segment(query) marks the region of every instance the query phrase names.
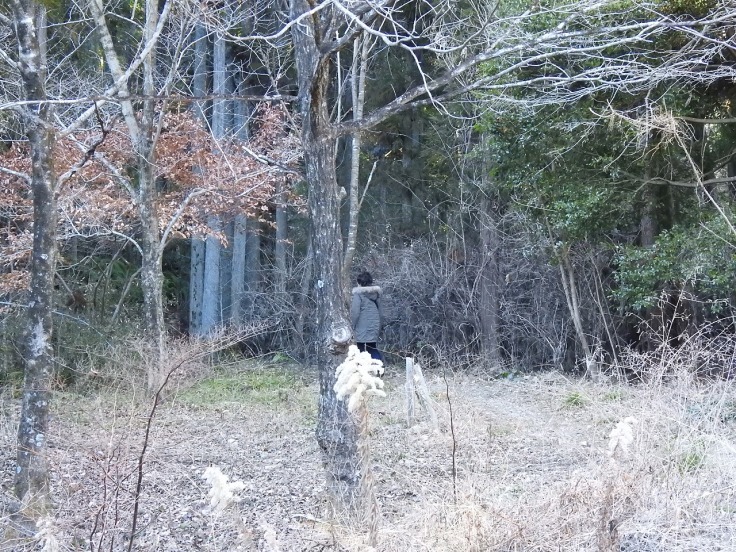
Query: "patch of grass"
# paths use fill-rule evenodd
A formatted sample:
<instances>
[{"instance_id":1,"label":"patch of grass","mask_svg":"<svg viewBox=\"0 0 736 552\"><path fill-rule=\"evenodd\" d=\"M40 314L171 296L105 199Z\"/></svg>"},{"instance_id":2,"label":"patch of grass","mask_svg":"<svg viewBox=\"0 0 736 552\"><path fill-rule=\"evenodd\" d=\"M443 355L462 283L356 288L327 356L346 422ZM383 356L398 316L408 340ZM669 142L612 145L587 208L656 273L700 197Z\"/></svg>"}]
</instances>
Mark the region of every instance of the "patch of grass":
<instances>
[{"instance_id":1,"label":"patch of grass","mask_svg":"<svg viewBox=\"0 0 736 552\"><path fill-rule=\"evenodd\" d=\"M704 448L701 443L688 450L680 455L677 461L677 465L678 469L681 474L690 474L694 473L704 466L706 456Z\"/></svg>"},{"instance_id":2,"label":"patch of grass","mask_svg":"<svg viewBox=\"0 0 736 552\"><path fill-rule=\"evenodd\" d=\"M586 405L588 401L581 393L577 391L573 391L566 396L563 400L563 406L566 408L580 408Z\"/></svg>"},{"instance_id":3,"label":"patch of grass","mask_svg":"<svg viewBox=\"0 0 736 552\"><path fill-rule=\"evenodd\" d=\"M182 392L177 398L183 402L195 405L207 405L231 402L246 402L250 401L265 403L284 402L304 384L292 373L281 370L259 370L217 375L200 382Z\"/></svg>"},{"instance_id":4,"label":"patch of grass","mask_svg":"<svg viewBox=\"0 0 736 552\"><path fill-rule=\"evenodd\" d=\"M281 352L277 352L272 355L271 360L272 364L286 364L294 362L293 359L286 354Z\"/></svg>"},{"instance_id":5,"label":"patch of grass","mask_svg":"<svg viewBox=\"0 0 736 552\"><path fill-rule=\"evenodd\" d=\"M623 391L616 389L607 392L603 395L602 399L607 402L619 402L623 400L624 396Z\"/></svg>"}]
</instances>

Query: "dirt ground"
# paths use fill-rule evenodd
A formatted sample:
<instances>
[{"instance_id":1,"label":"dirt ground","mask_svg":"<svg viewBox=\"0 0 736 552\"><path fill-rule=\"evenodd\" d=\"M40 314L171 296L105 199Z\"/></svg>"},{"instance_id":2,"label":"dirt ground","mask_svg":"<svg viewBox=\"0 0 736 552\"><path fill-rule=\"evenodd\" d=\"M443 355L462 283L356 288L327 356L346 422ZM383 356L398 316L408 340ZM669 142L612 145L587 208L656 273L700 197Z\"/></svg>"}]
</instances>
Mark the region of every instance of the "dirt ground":
<instances>
[{"instance_id":1,"label":"dirt ground","mask_svg":"<svg viewBox=\"0 0 736 552\"><path fill-rule=\"evenodd\" d=\"M370 444L380 515L377 551L562 551L613 550L649 552L736 550L736 396L730 384L674 380L636 386L581 381L556 373L495 379L428 369L426 375L440 425L436 431L424 411L418 410L418 424L407 428L402 367L393 366L386 376L387 397L370 399ZM182 381L157 410L146 451L133 551L286 551L368 550L364 524L330 513L314 430L316 419L316 373L295 367L242 365L195 384ZM2 395L0 427L3 499L0 550L128 550L135 484L150 404L128 391L66 392L57 394L49 443L56 514L33 539L15 530L10 515L18 399L7 392ZM215 465L233 482L243 482L234 502L222 512L212 512L204 470ZM608 451L611 431L628 416L635 438L628 448L611 456Z\"/></svg>"}]
</instances>

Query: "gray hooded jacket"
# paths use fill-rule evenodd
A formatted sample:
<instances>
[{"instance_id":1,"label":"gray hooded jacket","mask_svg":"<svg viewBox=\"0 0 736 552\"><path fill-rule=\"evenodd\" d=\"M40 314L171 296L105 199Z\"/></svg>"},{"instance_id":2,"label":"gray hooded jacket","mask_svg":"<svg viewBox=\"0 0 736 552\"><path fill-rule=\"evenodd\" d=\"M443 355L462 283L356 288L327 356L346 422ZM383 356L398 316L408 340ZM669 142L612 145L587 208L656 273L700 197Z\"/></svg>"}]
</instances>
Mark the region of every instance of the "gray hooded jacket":
<instances>
[{"instance_id":1,"label":"gray hooded jacket","mask_svg":"<svg viewBox=\"0 0 736 552\"><path fill-rule=\"evenodd\" d=\"M352 293L351 316L352 326L356 341L362 343L373 343L378 341L381 327L381 311L380 302L381 288L378 286L369 286L367 287L357 287L353 288Z\"/></svg>"}]
</instances>

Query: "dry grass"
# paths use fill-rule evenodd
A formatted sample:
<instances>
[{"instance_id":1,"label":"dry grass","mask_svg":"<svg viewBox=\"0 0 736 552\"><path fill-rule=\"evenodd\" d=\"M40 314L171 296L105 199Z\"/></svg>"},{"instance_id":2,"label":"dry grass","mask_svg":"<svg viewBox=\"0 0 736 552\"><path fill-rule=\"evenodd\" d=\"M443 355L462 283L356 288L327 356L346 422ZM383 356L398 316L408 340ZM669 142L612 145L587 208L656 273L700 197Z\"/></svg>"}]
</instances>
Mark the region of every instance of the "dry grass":
<instances>
[{"instance_id":1,"label":"dry grass","mask_svg":"<svg viewBox=\"0 0 736 552\"><path fill-rule=\"evenodd\" d=\"M403 383L398 374L387 376L388 397L371 400L371 446L381 518L376 551L566 551L611 550L651 552L736 550L736 390L732 381L695 379L688 370L658 363L645 383L634 385L580 381L555 373L493 381L467 374L449 378L454 417L458 494L453 493L452 448L445 383L440 374L426 373L441 426L435 433L428 421L408 430L405 425ZM365 530L328 517L318 451L313 436L316 396L316 375L294 367L239 364L222 371L206 370L207 380L195 372L180 381L181 392L169 395L158 413L144 479L140 530L134 550L366 550ZM59 507L53 526L61 550L97 550L89 542L95 516L106 503L106 549L117 550L124 546L131 504L126 478L140 448L145 400L120 389L84 395L61 393L57 399L51 454L55 493ZM234 481L244 482L241 501L216 517L207 513L207 486L201 475L209 465L216 465ZM632 416L638 420L629 454L608 456L608 437L618 422ZM16 399L5 396L0 431L3 443L12 444L17 413ZM3 457L5 494L11 475L13 454L6 445ZM20 542L5 541L0 550L24 550Z\"/></svg>"}]
</instances>

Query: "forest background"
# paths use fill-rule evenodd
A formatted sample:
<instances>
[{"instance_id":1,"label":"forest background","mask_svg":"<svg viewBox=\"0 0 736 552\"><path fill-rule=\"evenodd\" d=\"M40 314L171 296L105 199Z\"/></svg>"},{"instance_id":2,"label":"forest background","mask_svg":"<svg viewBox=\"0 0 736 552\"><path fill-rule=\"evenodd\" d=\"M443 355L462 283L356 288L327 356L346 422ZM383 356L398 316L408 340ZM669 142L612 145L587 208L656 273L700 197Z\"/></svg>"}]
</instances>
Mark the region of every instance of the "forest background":
<instances>
[{"instance_id":1,"label":"forest background","mask_svg":"<svg viewBox=\"0 0 736 552\"><path fill-rule=\"evenodd\" d=\"M356 425L334 391L334 374L351 340L346 302L357 268L367 268L383 288L386 320L381 345L390 363L413 354L456 369L475 367L497 374L554 368L577 373L645 378L647 367L620 361L632 354L678 350L699 374L730 376L733 362L734 255L732 206L736 173L732 106L736 12L729 1L579 2L240 2L203 3L154 1L84 2L13 0L0 8L0 218L2 309L0 316L0 377L5 384L24 379L16 494L28 504L49 493L43 441L53 389L99 372L109 349L143 337L148 345L147 389L155 394L172 374L168 351L180 339L228 334L243 355L281 353L318 367L320 383L318 438L339 495L351 497L359 486Z\"/></svg>"}]
</instances>

